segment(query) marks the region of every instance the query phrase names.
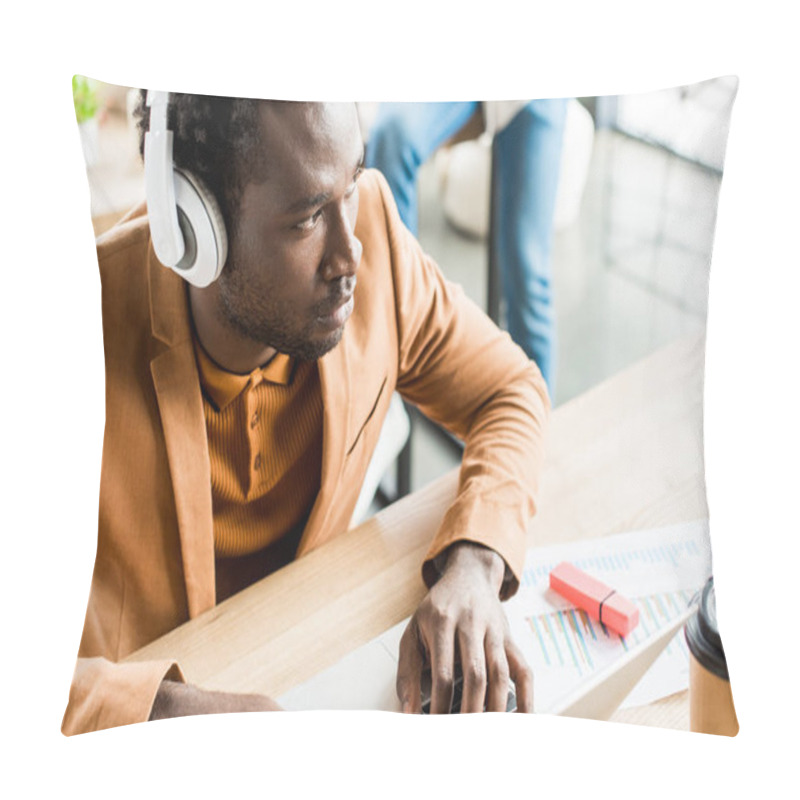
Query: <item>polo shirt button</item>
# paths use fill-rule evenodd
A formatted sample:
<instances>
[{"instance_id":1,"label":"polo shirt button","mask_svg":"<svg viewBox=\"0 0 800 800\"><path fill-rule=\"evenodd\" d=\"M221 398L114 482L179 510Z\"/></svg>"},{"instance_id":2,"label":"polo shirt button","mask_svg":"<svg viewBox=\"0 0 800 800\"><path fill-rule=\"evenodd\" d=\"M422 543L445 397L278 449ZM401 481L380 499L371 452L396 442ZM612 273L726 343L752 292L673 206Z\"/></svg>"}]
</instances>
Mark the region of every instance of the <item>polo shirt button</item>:
<instances>
[{"instance_id":1,"label":"polo shirt button","mask_svg":"<svg viewBox=\"0 0 800 800\"><path fill-rule=\"evenodd\" d=\"M258 425L260 418L258 411L254 412L251 418L251 428L255 429L254 428Z\"/></svg>"},{"instance_id":2,"label":"polo shirt button","mask_svg":"<svg viewBox=\"0 0 800 800\"><path fill-rule=\"evenodd\" d=\"M262 461L261 456L261 454L257 454L254 460L254 465L253 463L254 470L258 471L260 469Z\"/></svg>"}]
</instances>

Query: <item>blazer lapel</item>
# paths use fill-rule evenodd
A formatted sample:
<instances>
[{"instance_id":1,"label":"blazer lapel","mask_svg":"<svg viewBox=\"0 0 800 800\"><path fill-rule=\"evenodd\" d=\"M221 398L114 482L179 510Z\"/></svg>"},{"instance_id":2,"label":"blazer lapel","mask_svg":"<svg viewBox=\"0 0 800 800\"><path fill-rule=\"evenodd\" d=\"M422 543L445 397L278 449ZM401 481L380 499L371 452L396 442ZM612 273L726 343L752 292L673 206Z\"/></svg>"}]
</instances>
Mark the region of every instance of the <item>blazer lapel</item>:
<instances>
[{"instance_id":1,"label":"blazer lapel","mask_svg":"<svg viewBox=\"0 0 800 800\"><path fill-rule=\"evenodd\" d=\"M159 263L151 249L150 258L150 303L153 335L169 347L151 360L151 372L158 401L172 481L183 563L189 613L192 618L214 606L216 600L214 562L213 520L210 469L206 429L199 380L192 342L185 286L182 280Z\"/></svg>"},{"instance_id":2,"label":"blazer lapel","mask_svg":"<svg viewBox=\"0 0 800 800\"><path fill-rule=\"evenodd\" d=\"M297 550L297 556L303 555L325 540L325 526L336 500L337 487L345 456L345 447L348 440L350 381L347 330L338 346L318 360L323 407L323 440L320 490L313 507Z\"/></svg>"}]
</instances>

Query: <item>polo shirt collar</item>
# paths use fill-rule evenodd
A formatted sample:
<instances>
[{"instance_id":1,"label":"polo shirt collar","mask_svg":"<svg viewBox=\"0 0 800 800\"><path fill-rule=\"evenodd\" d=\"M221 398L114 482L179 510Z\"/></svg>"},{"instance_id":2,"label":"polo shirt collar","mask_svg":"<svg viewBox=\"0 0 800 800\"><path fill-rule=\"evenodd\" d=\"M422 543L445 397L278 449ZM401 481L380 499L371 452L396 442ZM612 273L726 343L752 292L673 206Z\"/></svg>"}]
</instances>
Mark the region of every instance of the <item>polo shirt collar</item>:
<instances>
[{"instance_id":1,"label":"polo shirt collar","mask_svg":"<svg viewBox=\"0 0 800 800\"><path fill-rule=\"evenodd\" d=\"M254 387L263 381L279 385L288 385L291 381L294 360L286 354L278 353L265 365L257 368L248 374L233 373L223 369L212 360L202 347L196 336L192 337L198 365L201 385L220 412L240 395L248 385Z\"/></svg>"}]
</instances>

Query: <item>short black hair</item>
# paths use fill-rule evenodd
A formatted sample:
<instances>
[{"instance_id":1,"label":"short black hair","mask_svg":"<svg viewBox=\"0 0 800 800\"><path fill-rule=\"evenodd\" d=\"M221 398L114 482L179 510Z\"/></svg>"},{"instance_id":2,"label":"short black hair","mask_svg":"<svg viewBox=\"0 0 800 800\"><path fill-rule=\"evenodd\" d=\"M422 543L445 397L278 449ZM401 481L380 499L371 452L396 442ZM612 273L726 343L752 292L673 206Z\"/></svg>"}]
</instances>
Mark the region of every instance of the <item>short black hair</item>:
<instances>
[{"instance_id":1,"label":"short black hair","mask_svg":"<svg viewBox=\"0 0 800 800\"><path fill-rule=\"evenodd\" d=\"M173 163L178 167L188 171L201 180L215 197L220 208L229 235L235 232L239 204L244 186L258 174L263 163L259 119L259 105L270 101L194 94L170 93L167 120L168 127L173 133ZM144 157L144 136L149 128L150 110L146 103L146 90L140 90L139 100L134 114L138 124L140 154Z\"/></svg>"}]
</instances>

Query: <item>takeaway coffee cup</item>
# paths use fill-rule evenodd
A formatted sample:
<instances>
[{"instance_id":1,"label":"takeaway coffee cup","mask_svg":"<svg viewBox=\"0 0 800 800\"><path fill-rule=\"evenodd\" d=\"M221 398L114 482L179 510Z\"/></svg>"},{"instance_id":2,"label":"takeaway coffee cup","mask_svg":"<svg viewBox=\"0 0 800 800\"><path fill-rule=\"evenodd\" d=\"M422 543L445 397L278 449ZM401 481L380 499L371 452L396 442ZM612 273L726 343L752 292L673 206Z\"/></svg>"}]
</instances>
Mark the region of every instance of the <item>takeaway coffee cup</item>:
<instances>
[{"instance_id":1,"label":"takeaway coffee cup","mask_svg":"<svg viewBox=\"0 0 800 800\"><path fill-rule=\"evenodd\" d=\"M739 729L732 698L727 666L717 624L713 576L705 586L702 592L698 611L685 626L685 635L690 654L690 726L692 731L720 735L735 736Z\"/></svg>"}]
</instances>

